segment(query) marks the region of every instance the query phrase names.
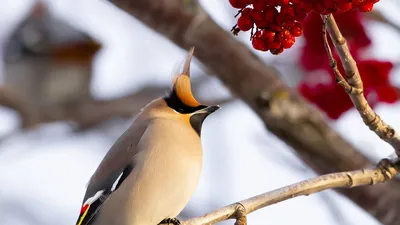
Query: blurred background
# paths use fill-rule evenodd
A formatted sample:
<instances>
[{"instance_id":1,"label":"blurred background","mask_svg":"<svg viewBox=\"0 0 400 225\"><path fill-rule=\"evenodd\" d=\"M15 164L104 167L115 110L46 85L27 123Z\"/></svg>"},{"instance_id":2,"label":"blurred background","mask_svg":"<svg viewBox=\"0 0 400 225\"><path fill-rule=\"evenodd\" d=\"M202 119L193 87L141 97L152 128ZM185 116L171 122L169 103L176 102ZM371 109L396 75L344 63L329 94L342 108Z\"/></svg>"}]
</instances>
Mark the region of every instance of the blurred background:
<instances>
[{"instance_id":1,"label":"blurred background","mask_svg":"<svg viewBox=\"0 0 400 225\"><path fill-rule=\"evenodd\" d=\"M164 95L170 86L172 72L181 65L187 53L137 20L105 1L53 0L14 0L3 1L0 7L0 68L0 225L66 225L75 224L88 180L109 148L131 123L133 115L153 98ZM203 102L221 104L223 109L207 119L203 127L204 165L199 187L180 217L185 218L202 215L215 209L258 194L316 176L314 172L298 158L292 149L267 131L259 118L246 104L234 97L210 71L194 59L192 70L195 95ZM330 101L335 92L323 87L330 76L318 65L314 66L307 61L310 38L306 35L296 40L295 46L278 56L274 56L269 53L255 52L267 64L275 66L281 73L281 78L326 113L326 121L374 162L393 153L391 148L366 128L355 109L347 106L337 106L333 110L320 103ZM379 22L376 17L363 17L357 15L362 26L357 34L366 33L353 39L361 45L360 60L373 60L372 65L367 63L366 68L385 67L390 89L376 89L369 98L382 118L400 131L400 105L397 100L397 87L400 83L398 66L400 57L398 3L394 1L383 1L376 5L375 12L384 14L388 20ZM321 225L352 224L376 225L380 223L349 200L330 190L321 193L289 200L260 210L248 216L249 224L307 224L312 223ZM200 4L223 29L229 31L236 22L234 16L237 12L229 4L228 0L201 0ZM321 78L318 85L308 83L306 73ZM241 34L236 38L250 47L249 34ZM396 97L387 97L391 90ZM233 224L232 220L223 224Z\"/></svg>"}]
</instances>

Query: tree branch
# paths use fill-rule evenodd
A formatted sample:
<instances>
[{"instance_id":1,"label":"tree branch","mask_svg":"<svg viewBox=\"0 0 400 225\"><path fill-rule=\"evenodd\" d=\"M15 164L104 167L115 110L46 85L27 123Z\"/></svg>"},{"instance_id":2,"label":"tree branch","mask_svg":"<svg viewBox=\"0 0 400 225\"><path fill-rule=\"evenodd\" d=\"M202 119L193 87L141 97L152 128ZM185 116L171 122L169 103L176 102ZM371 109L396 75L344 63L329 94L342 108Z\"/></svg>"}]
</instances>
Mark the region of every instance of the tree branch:
<instances>
[{"instance_id":1,"label":"tree branch","mask_svg":"<svg viewBox=\"0 0 400 225\"><path fill-rule=\"evenodd\" d=\"M363 83L355 61L352 56L346 43L346 40L341 33L334 19L333 15L323 16L324 22L323 31L325 47L333 70L337 78L339 84L343 87L350 97L355 107L358 111L365 124L383 140L391 145L395 150L398 156L400 156L400 137L394 129L383 121L378 114L375 113L368 103L363 94ZM326 29L328 29L331 39L339 55L345 71L347 80L344 79L337 67L337 64L332 54L328 41L326 33Z\"/></svg>"},{"instance_id":2,"label":"tree branch","mask_svg":"<svg viewBox=\"0 0 400 225\"><path fill-rule=\"evenodd\" d=\"M340 171L350 171L371 166L372 162L362 155L327 124L319 111L308 104L279 80L275 68L267 66L244 45L234 39L233 35L220 28L195 1L191 1L173 0L111 0L114 4L163 35L182 48L188 49L192 46L196 47L195 56L218 77L232 92L252 108L259 116L269 131L293 148L304 161L319 174L325 174ZM366 186L356 189L340 189L339 191L384 224L396 224L400 219L400 187L399 182L394 180L372 187Z\"/></svg>"},{"instance_id":3,"label":"tree branch","mask_svg":"<svg viewBox=\"0 0 400 225\"><path fill-rule=\"evenodd\" d=\"M246 215L252 212L270 205L274 204L293 198L304 195L305 196L333 188L351 188L364 185L373 185L384 182L392 178L400 172L400 163L397 159L392 162L387 159L384 159L379 162L377 167L373 169L366 169L348 172L335 173L324 175L297 183L258 195L253 197L224 207L200 217L196 217L182 222L182 225L208 225L217 223L229 219L233 219L242 218Z\"/></svg>"},{"instance_id":4,"label":"tree branch","mask_svg":"<svg viewBox=\"0 0 400 225\"><path fill-rule=\"evenodd\" d=\"M35 126L41 123L45 123L57 121L70 121L76 124L78 130L82 130L90 128L100 123L115 117L122 117L127 118L132 116L139 112L144 106L154 99L164 95L168 87L146 87L136 92L116 99L108 100L98 100L90 99L77 102L66 103L47 106L39 106L35 104L26 96L21 96L17 93L13 91L12 92L10 87L4 86L0 88L0 104L14 109L19 113L22 120L23 121L22 128L27 128ZM204 103L212 105L217 104L225 104L231 102L234 98L227 98L227 99L208 101L203 100ZM201 84L199 83L194 83L194 86Z\"/></svg>"},{"instance_id":5,"label":"tree branch","mask_svg":"<svg viewBox=\"0 0 400 225\"><path fill-rule=\"evenodd\" d=\"M364 16L368 19L370 20L379 22L388 26L395 30L396 32L400 32L400 26L396 23L391 20L390 20L381 12L377 10L374 10L368 13L364 13Z\"/></svg>"}]
</instances>

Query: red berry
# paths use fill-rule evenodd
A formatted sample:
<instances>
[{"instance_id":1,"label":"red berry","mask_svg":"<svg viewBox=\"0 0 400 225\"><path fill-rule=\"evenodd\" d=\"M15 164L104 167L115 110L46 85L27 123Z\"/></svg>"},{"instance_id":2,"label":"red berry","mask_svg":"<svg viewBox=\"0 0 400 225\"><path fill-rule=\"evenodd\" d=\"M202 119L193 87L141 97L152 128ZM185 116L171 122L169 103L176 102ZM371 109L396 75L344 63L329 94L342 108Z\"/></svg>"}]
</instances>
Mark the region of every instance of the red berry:
<instances>
[{"instance_id":1,"label":"red berry","mask_svg":"<svg viewBox=\"0 0 400 225\"><path fill-rule=\"evenodd\" d=\"M282 31L283 30L282 26L275 24L270 24L269 27L270 30L275 31Z\"/></svg>"},{"instance_id":2,"label":"red berry","mask_svg":"<svg viewBox=\"0 0 400 225\"><path fill-rule=\"evenodd\" d=\"M261 38L267 43L272 43L275 39L276 33L272 31L268 30L264 30L262 33Z\"/></svg>"},{"instance_id":3,"label":"red berry","mask_svg":"<svg viewBox=\"0 0 400 225\"><path fill-rule=\"evenodd\" d=\"M264 31L262 30L258 30L253 36L253 37L260 38L262 37Z\"/></svg>"},{"instance_id":4,"label":"red berry","mask_svg":"<svg viewBox=\"0 0 400 225\"><path fill-rule=\"evenodd\" d=\"M245 0L229 0L230 4L235 8L236 8L240 9L245 7L247 4Z\"/></svg>"},{"instance_id":5,"label":"red berry","mask_svg":"<svg viewBox=\"0 0 400 225\"><path fill-rule=\"evenodd\" d=\"M295 14L304 13L308 13L305 11L304 4L305 3L300 3L296 5L295 6Z\"/></svg>"},{"instance_id":6,"label":"red berry","mask_svg":"<svg viewBox=\"0 0 400 225\"><path fill-rule=\"evenodd\" d=\"M288 21L283 23L283 26L285 29L289 29L294 26L294 21Z\"/></svg>"},{"instance_id":7,"label":"red berry","mask_svg":"<svg viewBox=\"0 0 400 225\"><path fill-rule=\"evenodd\" d=\"M252 4L254 9L257 10L261 11L267 8L267 4L265 0L254 0L253 4Z\"/></svg>"},{"instance_id":8,"label":"red berry","mask_svg":"<svg viewBox=\"0 0 400 225\"><path fill-rule=\"evenodd\" d=\"M287 20L288 22L289 18L282 14L278 14L275 19L276 20L276 24L279 25L283 25Z\"/></svg>"},{"instance_id":9,"label":"red berry","mask_svg":"<svg viewBox=\"0 0 400 225\"><path fill-rule=\"evenodd\" d=\"M293 6L289 5L287 6L285 6L281 7L280 15L281 14L285 16L290 18L294 17L295 13L295 8Z\"/></svg>"},{"instance_id":10,"label":"red berry","mask_svg":"<svg viewBox=\"0 0 400 225\"><path fill-rule=\"evenodd\" d=\"M340 11L344 12L349 10L352 9L353 6L351 2L343 1L343 2L341 1L339 2L338 2L337 6Z\"/></svg>"},{"instance_id":11,"label":"red berry","mask_svg":"<svg viewBox=\"0 0 400 225\"><path fill-rule=\"evenodd\" d=\"M285 6L289 5L289 0L281 0L281 6Z\"/></svg>"},{"instance_id":12,"label":"red berry","mask_svg":"<svg viewBox=\"0 0 400 225\"><path fill-rule=\"evenodd\" d=\"M264 17L267 21L272 23L275 22L275 19L278 13L278 10L274 7L269 7L265 10L264 11Z\"/></svg>"},{"instance_id":13,"label":"red berry","mask_svg":"<svg viewBox=\"0 0 400 225\"><path fill-rule=\"evenodd\" d=\"M268 47L261 38L254 37L252 40L252 45L254 49L262 51L267 51L269 50Z\"/></svg>"},{"instance_id":14,"label":"red berry","mask_svg":"<svg viewBox=\"0 0 400 225\"><path fill-rule=\"evenodd\" d=\"M250 16L250 12L251 13L253 9L251 8L245 8L241 11L241 15L244 16Z\"/></svg>"},{"instance_id":15,"label":"red berry","mask_svg":"<svg viewBox=\"0 0 400 225\"><path fill-rule=\"evenodd\" d=\"M257 10L252 10L251 14L250 14L252 19L259 29L260 28L266 28L268 25L268 21L265 20L264 15L261 11Z\"/></svg>"},{"instance_id":16,"label":"red berry","mask_svg":"<svg viewBox=\"0 0 400 225\"><path fill-rule=\"evenodd\" d=\"M277 55L283 52L283 48L271 48L270 51L273 55Z\"/></svg>"},{"instance_id":17,"label":"red berry","mask_svg":"<svg viewBox=\"0 0 400 225\"><path fill-rule=\"evenodd\" d=\"M290 48L294 45L295 41L295 37L291 35L287 36L285 36L285 38L282 42L282 47L286 49Z\"/></svg>"},{"instance_id":18,"label":"red berry","mask_svg":"<svg viewBox=\"0 0 400 225\"><path fill-rule=\"evenodd\" d=\"M364 2L364 0L352 0L352 4L357 6L363 4Z\"/></svg>"},{"instance_id":19,"label":"red berry","mask_svg":"<svg viewBox=\"0 0 400 225\"><path fill-rule=\"evenodd\" d=\"M329 9L333 9L334 7L334 1L330 0L323 0L323 4L325 7L325 8Z\"/></svg>"},{"instance_id":20,"label":"red berry","mask_svg":"<svg viewBox=\"0 0 400 225\"><path fill-rule=\"evenodd\" d=\"M303 27L301 23L297 22L295 22L293 26L290 30L291 35L294 35L292 36L298 37L302 35L303 31Z\"/></svg>"},{"instance_id":21,"label":"red berry","mask_svg":"<svg viewBox=\"0 0 400 225\"><path fill-rule=\"evenodd\" d=\"M281 43L282 43L283 40L285 40L287 35L291 35L289 31L288 30L284 30L280 32L279 32L277 36L276 37L275 41Z\"/></svg>"},{"instance_id":22,"label":"red berry","mask_svg":"<svg viewBox=\"0 0 400 225\"><path fill-rule=\"evenodd\" d=\"M372 3L365 3L359 6L359 11L364 12L368 12L372 11L374 4Z\"/></svg>"},{"instance_id":23,"label":"red berry","mask_svg":"<svg viewBox=\"0 0 400 225\"><path fill-rule=\"evenodd\" d=\"M277 49L281 48L282 45L281 42L275 41L271 43L270 42L269 47L272 49Z\"/></svg>"},{"instance_id":24,"label":"red berry","mask_svg":"<svg viewBox=\"0 0 400 225\"><path fill-rule=\"evenodd\" d=\"M262 20L264 20L264 17L262 11L258 10L252 10L250 14L250 15L254 22Z\"/></svg>"},{"instance_id":25,"label":"red berry","mask_svg":"<svg viewBox=\"0 0 400 225\"><path fill-rule=\"evenodd\" d=\"M243 31L247 31L251 29L253 26L253 22L249 16L243 16L243 15L239 17L237 25L239 29Z\"/></svg>"}]
</instances>

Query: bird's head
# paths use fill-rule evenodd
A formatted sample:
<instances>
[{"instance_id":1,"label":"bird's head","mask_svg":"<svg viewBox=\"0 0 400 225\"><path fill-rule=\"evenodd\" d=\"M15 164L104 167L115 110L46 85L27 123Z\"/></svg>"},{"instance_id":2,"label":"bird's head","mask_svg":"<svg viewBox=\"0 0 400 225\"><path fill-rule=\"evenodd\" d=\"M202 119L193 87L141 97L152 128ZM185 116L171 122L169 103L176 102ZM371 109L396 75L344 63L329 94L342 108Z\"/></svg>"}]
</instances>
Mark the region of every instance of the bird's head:
<instances>
[{"instance_id":1,"label":"bird's head","mask_svg":"<svg viewBox=\"0 0 400 225\"><path fill-rule=\"evenodd\" d=\"M194 47L192 47L184 63L182 73L174 74L172 80L173 85L172 89L164 98L156 100L153 105L158 109L158 113L162 112L164 117L172 117L181 120L185 122L189 125L200 135L202 125L206 117L208 116L220 108L220 106L216 105L204 105L198 102L193 95L191 87L190 72L190 66L191 60L193 56L194 51Z\"/></svg>"}]
</instances>

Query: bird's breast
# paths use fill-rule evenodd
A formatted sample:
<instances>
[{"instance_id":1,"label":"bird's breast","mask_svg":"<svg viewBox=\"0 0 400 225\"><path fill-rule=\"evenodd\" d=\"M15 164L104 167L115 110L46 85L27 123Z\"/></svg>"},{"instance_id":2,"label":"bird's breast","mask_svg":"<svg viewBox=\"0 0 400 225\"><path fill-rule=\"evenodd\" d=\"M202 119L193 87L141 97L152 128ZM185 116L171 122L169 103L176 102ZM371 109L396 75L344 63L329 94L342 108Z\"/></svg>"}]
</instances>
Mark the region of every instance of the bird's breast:
<instances>
[{"instance_id":1,"label":"bird's breast","mask_svg":"<svg viewBox=\"0 0 400 225\"><path fill-rule=\"evenodd\" d=\"M146 131L143 136L139 144L138 148L143 149L135 157L135 168L131 177L125 186L129 191L130 195L128 198L131 216L130 221L137 221L149 220L156 224L164 218L175 217L180 213L189 201L197 186L200 177L202 164L202 148L200 138L192 128L182 124L167 120L168 121L154 121Z\"/></svg>"}]
</instances>

